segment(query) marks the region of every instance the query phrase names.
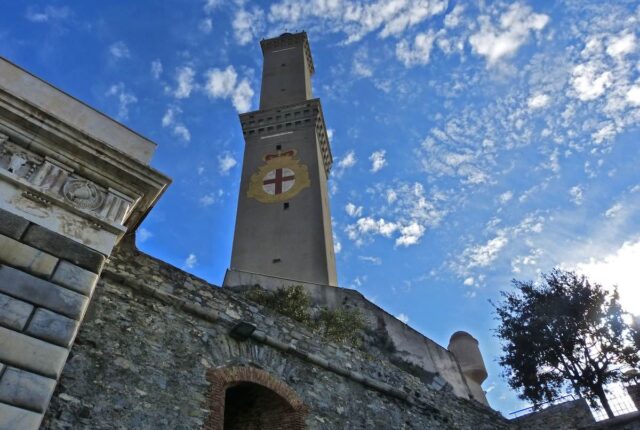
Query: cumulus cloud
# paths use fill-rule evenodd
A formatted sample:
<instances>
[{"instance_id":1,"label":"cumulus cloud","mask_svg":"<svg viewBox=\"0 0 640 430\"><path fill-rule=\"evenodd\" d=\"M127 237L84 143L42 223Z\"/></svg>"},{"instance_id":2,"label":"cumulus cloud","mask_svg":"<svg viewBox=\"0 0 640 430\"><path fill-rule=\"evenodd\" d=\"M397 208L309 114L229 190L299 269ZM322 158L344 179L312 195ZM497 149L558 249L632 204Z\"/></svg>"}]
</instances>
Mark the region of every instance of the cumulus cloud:
<instances>
[{"instance_id":1,"label":"cumulus cloud","mask_svg":"<svg viewBox=\"0 0 640 430\"><path fill-rule=\"evenodd\" d=\"M359 217L362 215L363 207L361 206L357 206L352 203L348 203L345 207L345 210L348 215L352 217Z\"/></svg>"},{"instance_id":2,"label":"cumulus cloud","mask_svg":"<svg viewBox=\"0 0 640 430\"><path fill-rule=\"evenodd\" d=\"M154 236L152 232L147 229L143 227L142 227L136 230L136 238L138 242L143 243L147 241L149 239Z\"/></svg>"},{"instance_id":3,"label":"cumulus cloud","mask_svg":"<svg viewBox=\"0 0 640 430\"><path fill-rule=\"evenodd\" d=\"M184 142L189 142L191 138L191 135L189 130L183 123L178 120L178 118L182 111L176 107L169 107L163 116L161 123L163 128L170 128L173 135L179 138Z\"/></svg>"},{"instance_id":4,"label":"cumulus cloud","mask_svg":"<svg viewBox=\"0 0 640 430\"><path fill-rule=\"evenodd\" d=\"M311 0L302 2L297 0L283 0L270 6L268 17L269 21L281 27L288 28L306 28L320 26L323 31L344 33L347 37L344 43L350 43L358 41L368 34L376 31L380 38L386 38L390 36L396 36L434 16L443 13L446 9L448 1L442 0L403 0L397 1L379 0L371 2L353 1L337 1Z\"/></svg>"},{"instance_id":5,"label":"cumulus cloud","mask_svg":"<svg viewBox=\"0 0 640 430\"><path fill-rule=\"evenodd\" d=\"M358 259L362 261L364 261L370 263L374 265L378 265L382 264L382 262L381 258L372 256L358 256Z\"/></svg>"},{"instance_id":6,"label":"cumulus cloud","mask_svg":"<svg viewBox=\"0 0 640 430\"><path fill-rule=\"evenodd\" d=\"M213 28L213 24L212 19L208 18L204 18L206 19L201 20L198 26L199 30L205 34L209 34Z\"/></svg>"},{"instance_id":7,"label":"cumulus cloud","mask_svg":"<svg viewBox=\"0 0 640 430\"><path fill-rule=\"evenodd\" d=\"M531 8L521 3L514 3L500 16L497 23L492 22L491 16L483 15L479 17L480 30L469 37L469 42L474 52L486 58L488 66L492 66L503 58L514 54L524 44L528 41L531 33L540 31L548 24L549 16L542 14L534 13Z\"/></svg>"},{"instance_id":8,"label":"cumulus cloud","mask_svg":"<svg viewBox=\"0 0 640 430\"><path fill-rule=\"evenodd\" d=\"M576 205L580 205L583 203L584 197L584 192L581 186L577 185L572 187L569 191L569 193L571 197L572 203L573 201Z\"/></svg>"},{"instance_id":9,"label":"cumulus cloud","mask_svg":"<svg viewBox=\"0 0 640 430\"><path fill-rule=\"evenodd\" d=\"M184 66L177 69L176 74L176 78L177 84L176 88L173 93L175 97L179 99L188 98L191 94L194 88L195 84L194 80L195 76L195 72L192 67L188 66Z\"/></svg>"},{"instance_id":10,"label":"cumulus cloud","mask_svg":"<svg viewBox=\"0 0 640 430\"><path fill-rule=\"evenodd\" d=\"M499 201L503 204L504 204L510 201L513 197L513 192L511 191L506 191L499 196Z\"/></svg>"},{"instance_id":11,"label":"cumulus cloud","mask_svg":"<svg viewBox=\"0 0 640 430\"><path fill-rule=\"evenodd\" d=\"M588 101L596 99L603 95L606 89L612 84L613 76L611 72L607 70L603 70L604 65L596 61L577 65L573 68L571 82L578 98L583 101Z\"/></svg>"},{"instance_id":12,"label":"cumulus cloud","mask_svg":"<svg viewBox=\"0 0 640 430\"><path fill-rule=\"evenodd\" d=\"M539 109L543 108L548 105L550 101L550 97L546 94L535 94L530 97L527 102L529 109L536 110L534 109Z\"/></svg>"},{"instance_id":13,"label":"cumulus cloud","mask_svg":"<svg viewBox=\"0 0 640 430\"><path fill-rule=\"evenodd\" d=\"M137 102L136 96L132 93L127 91L124 84L121 82L111 86L106 93L106 96L116 97L118 101L118 109L117 118L120 120L124 120L128 119L129 113L129 106Z\"/></svg>"},{"instance_id":14,"label":"cumulus cloud","mask_svg":"<svg viewBox=\"0 0 640 430\"><path fill-rule=\"evenodd\" d=\"M396 318L400 321L406 324L410 323L409 322L409 318L406 314L402 313L401 313L397 315L396 314Z\"/></svg>"},{"instance_id":15,"label":"cumulus cloud","mask_svg":"<svg viewBox=\"0 0 640 430\"><path fill-rule=\"evenodd\" d=\"M592 258L587 261L581 262L575 265L575 270L585 275L592 281L597 282L608 288L612 288L617 285L620 296L620 300L622 305L625 310L636 315L640 315L640 290L638 287L638 279L640 279L640 266L637 261L640 261L640 240L631 240L623 243L621 247L614 252L599 258Z\"/></svg>"},{"instance_id":16,"label":"cumulus cloud","mask_svg":"<svg viewBox=\"0 0 640 430\"><path fill-rule=\"evenodd\" d=\"M428 63L430 54L435 38L435 34L432 32L427 32L423 33L418 33L415 37L412 43L404 39L396 44L396 56L407 68L415 65L424 65Z\"/></svg>"},{"instance_id":17,"label":"cumulus cloud","mask_svg":"<svg viewBox=\"0 0 640 430\"><path fill-rule=\"evenodd\" d=\"M242 113L250 110L254 92L247 77L239 81L237 72L234 67L231 65L224 69L213 68L206 73L207 79L205 90L209 97L215 99L215 98L230 99L238 112Z\"/></svg>"},{"instance_id":18,"label":"cumulus cloud","mask_svg":"<svg viewBox=\"0 0 640 430\"><path fill-rule=\"evenodd\" d=\"M349 150L340 160L339 158L337 165L339 169L347 169L352 167L356 164L357 160L357 159L353 150Z\"/></svg>"},{"instance_id":19,"label":"cumulus cloud","mask_svg":"<svg viewBox=\"0 0 640 430\"><path fill-rule=\"evenodd\" d=\"M616 203L608 209L605 213L605 217L609 218L613 218L617 216L622 211L623 207L624 206L620 203Z\"/></svg>"},{"instance_id":20,"label":"cumulus cloud","mask_svg":"<svg viewBox=\"0 0 640 430\"><path fill-rule=\"evenodd\" d=\"M508 243L508 238L503 235L499 235L489 240L484 244L474 246L465 250L465 256L468 262L468 268L481 267L486 267L496 259L499 253Z\"/></svg>"},{"instance_id":21,"label":"cumulus cloud","mask_svg":"<svg viewBox=\"0 0 640 430\"><path fill-rule=\"evenodd\" d=\"M196 266L198 262L197 256L193 253L190 253L184 262L183 267L187 269L190 269Z\"/></svg>"},{"instance_id":22,"label":"cumulus cloud","mask_svg":"<svg viewBox=\"0 0 640 430\"><path fill-rule=\"evenodd\" d=\"M125 59L130 57L130 52L128 47L123 41L119 41L114 43L109 46L109 52L112 57L117 60L121 59Z\"/></svg>"},{"instance_id":23,"label":"cumulus cloud","mask_svg":"<svg viewBox=\"0 0 640 430\"><path fill-rule=\"evenodd\" d=\"M230 152L226 152L222 155L218 155L218 171L220 175L227 175L232 168L237 165L237 161Z\"/></svg>"},{"instance_id":24,"label":"cumulus cloud","mask_svg":"<svg viewBox=\"0 0 640 430\"><path fill-rule=\"evenodd\" d=\"M27 20L36 23L42 23L55 21L59 21L63 20L67 18L71 15L71 10L67 7L58 7L49 5L41 8L28 7L26 15Z\"/></svg>"},{"instance_id":25,"label":"cumulus cloud","mask_svg":"<svg viewBox=\"0 0 640 430\"><path fill-rule=\"evenodd\" d=\"M635 50L636 43L636 39L635 34L631 33L620 35L620 37L612 37L606 49L607 54L613 57L620 57L629 54Z\"/></svg>"},{"instance_id":26,"label":"cumulus cloud","mask_svg":"<svg viewBox=\"0 0 640 430\"><path fill-rule=\"evenodd\" d=\"M157 59L153 61L152 62L150 67L151 73L154 79L159 79L163 71L163 67L162 62L158 59Z\"/></svg>"},{"instance_id":27,"label":"cumulus cloud","mask_svg":"<svg viewBox=\"0 0 640 430\"><path fill-rule=\"evenodd\" d=\"M375 173L379 171L386 166L387 162L385 158L386 154L386 150L379 150L374 152L370 155L369 159L372 163L371 172Z\"/></svg>"},{"instance_id":28,"label":"cumulus cloud","mask_svg":"<svg viewBox=\"0 0 640 430\"><path fill-rule=\"evenodd\" d=\"M425 228L421 225L416 222L413 222L408 225L404 226L400 228L400 235L395 242L396 246L402 246L406 247L417 244L425 232Z\"/></svg>"},{"instance_id":29,"label":"cumulus cloud","mask_svg":"<svg viewBox=\"0 0 640 430\"><path fill-rule=\"evenodd\" d=\"M254 7L250 10L248 10L241 8L236 11L232 23L232 27L234 31L235 40L241 45L245 45L257 38L259 34L261 34L264 28L264 12L259 7Z\"/></svg>"}]
</instances>

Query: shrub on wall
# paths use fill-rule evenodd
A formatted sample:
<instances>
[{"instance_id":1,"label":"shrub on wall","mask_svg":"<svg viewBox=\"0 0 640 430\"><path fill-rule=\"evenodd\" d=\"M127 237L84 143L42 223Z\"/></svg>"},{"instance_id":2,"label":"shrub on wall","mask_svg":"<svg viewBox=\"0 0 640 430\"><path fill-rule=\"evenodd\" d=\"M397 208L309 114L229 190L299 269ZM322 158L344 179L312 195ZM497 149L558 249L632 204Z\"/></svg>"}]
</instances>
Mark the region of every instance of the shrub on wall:
<instances>
[{"instance_id":1,"label":"shrub on wall","mask_svg":"<svg viewBox=\"0 0 640 430\"><path fill-rule=\"evenodd\" d=\"M330 310L322 307L314 316L311 310L311 300L301 284L288 287L282 287L273 292L266 291L260 288L254 288L247 293L247 298L301 323L330 340L340 343L346 343L356 347L361 345L361 332L365 326L361 312L357 309L342 309Z\"/></svg>"}]
</instances>

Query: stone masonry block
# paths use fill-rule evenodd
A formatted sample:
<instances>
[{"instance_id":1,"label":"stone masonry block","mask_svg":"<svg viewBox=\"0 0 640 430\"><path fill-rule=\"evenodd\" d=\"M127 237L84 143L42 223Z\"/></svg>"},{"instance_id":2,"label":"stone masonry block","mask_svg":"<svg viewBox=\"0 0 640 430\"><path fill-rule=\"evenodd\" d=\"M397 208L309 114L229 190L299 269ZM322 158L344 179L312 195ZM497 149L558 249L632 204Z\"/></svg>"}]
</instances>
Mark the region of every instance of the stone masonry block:
<instances>
[{"instance_id":1,"label":"stone masonry block","mask_svg":"<svg viewBox=\"0 0 640 430\"><path fill-rule=\"evenodd\" d=\"M39 412L44 413L54 390L56 384L56 380L48 378L32 373L9 367L0 380L0 402L2 402Z\"/></svg>"},{"instance_id":2,"label":"stone masonry block","mask_svg":"<svg viewBox=\"0 0 640 430\"><path fill-rule=\"evenodd\" d=\"M0 327L0 356L0 360L8 365L11 365L35 372L56 379L59 377L67 357L68 353L67 349L36 339L24 334Z\"/></svg>"},{"instance_id":3,"label":"stone masonry block","mask_svg":"<svg viewBox=\"0 0 640 430\"><path fill-rule=\"evenodd\" d=\"M19 239L29 225L29 221L19 216L13 214L7 211L0 209L0 233L11 238L15 239Z\"/></svg>"},{"instance_id":4,"label":"stone masonry block","mask_svg":"<svg viewBox=\"0 0 640 430\"><path fill-rule=\"evenodd\" d=\"M0 324L19 331L23 329L30 315L33 310L33 306L27 303L21 301L0 293Z\"/></svg>"},{"instance_id":5,"label":"stone masonry block","mask_svg":"<svg viewBox=\"0 0 640 430\"><path fill-rule=\"evenodd\" d=\"M0 430L14 430L18 429L23 430L37 430L44 415L8 405L0 403Z\"/></svg>"},{"instance_id":6,"label":"stone masonry block","mask_svg":"<svg viewBox=\"0 0 640 430\"><path fill-rule=\"evenodd\" d=\"M21 243L8 237L0 235L0 263L4 263L24 269L34 274L44 276L49 276L53 271L58 260L56 257Z\"/></svg>"},{"instance_id":7,"label":"stone masonry block","mask_svg":"<svg viewBox=\"0 0 640 430\"><path fill-rule=\"evenodd\" d=\"M75 265L67 261L61 260L52 278L52 281L83 294L87 296L91 296L94 287L98 279L98 275Z\"/></svg>"},{"instance_id":8,"label":"stone masonry block","mask_svg":"<svg viewBox=\"0 0 640 430\"><path fill-rule=\"evenodd\" d=\"M28 326L26 333L33 336L64 347L69 347L79 325L78 321L71 319L45 309L38 308Z\"/></svg>"},{"instance_id":9,"label":"stone masonry block","mask_svg":"<svg viewBox=\"0 0 640 430\"><path fill-rule=\"evenodd\" d=\"M62 259L69 260L75 264L95 273L99 273L102 268L105 258L103 255L85 246L66 237L51 231L41 226L32 224L28 229L22 240L25 243L54 255Z\"/></svg>"},{"instance_id":10,"label":"stone masonry block","mask_svg":"<svg viewBox=\"0 0 640 430\"><path fill-rule=\"evenodd\" d=\"M90 299L80 294L7 266L0 266L0 291L10 295L30 302L49 309L74 319L80 320Z\"/></svg>"}]
</instances>

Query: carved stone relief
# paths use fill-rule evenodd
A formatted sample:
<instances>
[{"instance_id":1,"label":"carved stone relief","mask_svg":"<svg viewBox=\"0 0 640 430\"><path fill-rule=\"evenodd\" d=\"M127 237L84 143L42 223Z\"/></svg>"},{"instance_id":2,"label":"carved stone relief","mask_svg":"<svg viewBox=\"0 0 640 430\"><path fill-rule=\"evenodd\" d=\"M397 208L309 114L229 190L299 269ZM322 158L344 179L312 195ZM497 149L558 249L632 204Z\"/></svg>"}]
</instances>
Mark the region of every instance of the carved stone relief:
<instances>
[{"instance_id":1,"label":"carved stone relief","mask_svg":"<svg viewBox=\"0 0 640 430\"><path fill-rule=\"evenodd\" d=\"M82 211L113 224L123 224L139 199L130 197L113 189L106 189L91 181L73 174L72 169L49 157L42 157L11 142L7 136L0 132L0 169L28 182L32 185L34 189L49 196L53 196ZM52 204L51 200L27 189L22 195L44 205Z\"/></svg>"}]
</instances>

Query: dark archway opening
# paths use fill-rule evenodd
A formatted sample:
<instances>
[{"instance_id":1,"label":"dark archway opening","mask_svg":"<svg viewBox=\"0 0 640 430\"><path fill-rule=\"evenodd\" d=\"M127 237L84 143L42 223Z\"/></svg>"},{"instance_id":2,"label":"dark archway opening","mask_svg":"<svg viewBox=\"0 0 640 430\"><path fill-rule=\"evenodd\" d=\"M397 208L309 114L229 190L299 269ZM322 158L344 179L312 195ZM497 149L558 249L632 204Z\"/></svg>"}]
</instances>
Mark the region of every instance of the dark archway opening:
<instances>
[{"instance_id":1,"label":"dark archway opening","mask_svg":"<svg viewBox=\"0 0 640 430\"><path fill-rule=\"evenodd\" d=\"M299 420L299 415L287 401L273 391L263 386L253 383L243 382L226 389L225 396L224 421L224 430L269 430L295 428Z\"/></svg>"}]
</instances>

